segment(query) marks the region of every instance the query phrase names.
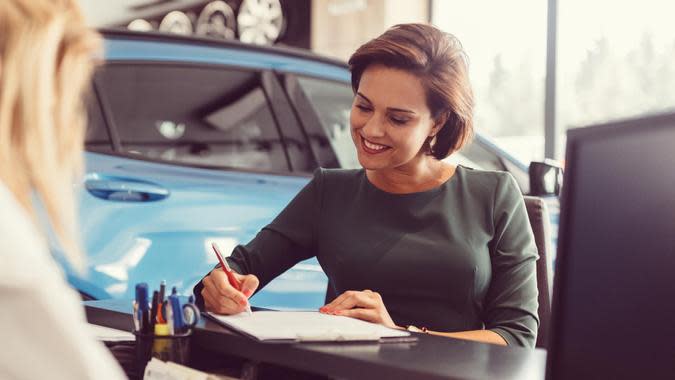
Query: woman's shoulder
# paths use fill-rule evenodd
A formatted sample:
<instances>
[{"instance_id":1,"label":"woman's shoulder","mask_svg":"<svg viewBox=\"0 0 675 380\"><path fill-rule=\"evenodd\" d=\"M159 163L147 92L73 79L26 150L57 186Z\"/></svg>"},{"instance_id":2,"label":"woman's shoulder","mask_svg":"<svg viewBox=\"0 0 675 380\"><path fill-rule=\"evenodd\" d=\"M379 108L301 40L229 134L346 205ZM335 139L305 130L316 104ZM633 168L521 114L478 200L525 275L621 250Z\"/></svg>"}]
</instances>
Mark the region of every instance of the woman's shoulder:
<instances>
[{"instance_id":1,"label":"woman's shoulder","mask_svg":"<svg viewBox=\"0 0 675 380\"><path fill-rule=\"evenodd\" d=\"M487 170L475 169L461 165L457 166L456 174L465 185L478 190L485 189L483 190L494 191L502 187L510 187L515 186L517 189L517 183L511 174L505 171Z\"/></svg>"},{"instance_id":2,"label":"woman's shoulder","mask_svg":"<svg viewBox=\"0 0 675 380\"><path fill-rule=\"evenodd\" d=\"M318 168L314 173L314 180L318 180L323 186L330 185L334 186L339 185L348 185L357 183L363 179L364 172L363 169L336 169Z\"/></svg>"},{"instance_id":3,"label":"woman's shoulder","mask_svg":"<svg viewBox=\"0 0 675 380\"><path fill-rule=\"evenodd\" d=\"M462 185L460 190L467 194L468 199L473 199L482 204L492 204L498 208L509 208L518 203L522 203L522 192L518 184L513 175L508 172L502 171L472 169L465 167L461 167L460 173Z\"/></svg>"},{"instance_id":4,"label":"woman's shoulder","mask_svg":"<svg viewBox=\"0 0 675 380\"><path fill-rule=\"evenodd\" d=\"M336 203L340 204L345 202L348 198L353 200L354 194L361 186L365 177L364 171L356 169L333 169L319 168L314 173L313 181L315 190L320 196L322 203Z\"/></svg>"}]
</instances>

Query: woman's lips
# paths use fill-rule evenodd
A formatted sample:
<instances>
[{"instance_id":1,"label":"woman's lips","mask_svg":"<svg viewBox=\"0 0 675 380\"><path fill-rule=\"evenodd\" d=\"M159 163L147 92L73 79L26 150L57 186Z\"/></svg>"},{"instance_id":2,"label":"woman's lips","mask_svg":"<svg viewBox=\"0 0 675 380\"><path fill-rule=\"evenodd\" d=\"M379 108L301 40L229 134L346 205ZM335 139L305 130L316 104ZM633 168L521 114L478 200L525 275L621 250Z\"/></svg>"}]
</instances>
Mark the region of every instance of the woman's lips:
<instances>
[{"instance_id":1,"label":"woman's lips","mask_svg":"<svg viewBox=\"0 0 675 380\"><path fill-rule=\"evenodd\" d=\"M385 145L374 143L366 139L362 136L361 137L363 150L370 154L376 154L384 152L390 149L392 148L390 147Z\"/></svg>"}]
</instances>

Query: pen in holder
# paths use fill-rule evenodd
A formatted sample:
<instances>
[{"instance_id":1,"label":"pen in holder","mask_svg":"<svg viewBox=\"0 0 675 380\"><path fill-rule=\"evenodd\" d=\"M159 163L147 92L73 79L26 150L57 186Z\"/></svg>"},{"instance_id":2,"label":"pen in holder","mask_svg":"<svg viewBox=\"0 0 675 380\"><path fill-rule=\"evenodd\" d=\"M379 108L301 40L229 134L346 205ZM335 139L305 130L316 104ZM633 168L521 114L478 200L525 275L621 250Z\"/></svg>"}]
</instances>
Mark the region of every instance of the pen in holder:
<instances>
[{"instance_id":1,"label":"pen in holder","mask_svg":"<svg viewBox=\"0 0 675 380\"><path fill-rule=\"evenodd\" d=\"M163 361L169 361L184 365L188 364L190 349L190 339L192 332L189 328L186 332L170 335L162 334L166 331L160 331L156 329L154 334L150 334L134 331L136 342L136 367L140 378L142 378L146 366L149 360L153 357L157 358ZM162 325L156 325L157 328Z\"/></svg>"},{"instance_id":2,"label":"pen in holder","mask_svg":"<svg viewBox=\"0 0 675 380\"><path fill-rule=\"evenodd\" d=\"M134 333L136 344L136 374L142 379L148 361L153 357L157 358L163 361L169 361L184 365L188 363L190 351L190 338L192 334L192 330L199 318L199 309L195 306L192 296L185 305L181 303L175 287L172 290L172 294L164 300L165 284L163 281L160 290L153 293L152 301L148 303L148 287L146 283L140 283L136 285L136 299L133 304Z\"/></svg>"}]
</instances>

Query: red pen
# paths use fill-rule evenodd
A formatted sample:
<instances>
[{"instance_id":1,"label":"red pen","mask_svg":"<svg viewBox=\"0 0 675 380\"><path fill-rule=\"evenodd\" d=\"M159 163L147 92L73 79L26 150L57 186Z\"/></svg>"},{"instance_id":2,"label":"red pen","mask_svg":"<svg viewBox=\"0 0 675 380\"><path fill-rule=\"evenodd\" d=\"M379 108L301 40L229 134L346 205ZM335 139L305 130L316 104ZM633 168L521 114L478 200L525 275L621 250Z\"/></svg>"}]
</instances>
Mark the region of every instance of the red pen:
<instances>
[{"instance_id":1,"label":"red pen","mask_svg":"<svg viewBox=\"0 0 675 380\"><path fill-rule=\"evenodd\" d=\"M223 270L226 274L230 285L239 291L241 291L241 285L239 281L235 278L234 273L228 264L226 260L224 260L215 242L213 242L212 247L218 259ZM250 315L252 315L252 311L249 303L247 302L246 312Z\"/></svg>"}]
</instances>

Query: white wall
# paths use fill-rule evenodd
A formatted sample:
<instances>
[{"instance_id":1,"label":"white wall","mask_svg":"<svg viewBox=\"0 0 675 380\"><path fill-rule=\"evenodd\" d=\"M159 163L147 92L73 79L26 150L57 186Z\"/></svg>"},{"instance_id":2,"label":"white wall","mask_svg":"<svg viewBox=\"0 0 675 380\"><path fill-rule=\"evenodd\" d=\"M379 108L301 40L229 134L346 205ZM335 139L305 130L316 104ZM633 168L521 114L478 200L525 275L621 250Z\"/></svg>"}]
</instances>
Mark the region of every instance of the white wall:
<instances>
[{"instance_id":1,"label":"white wall","mask_svg":"<svg viewBox=\"0 0 675 380\"><path fill-rule=\"evenodd\" d=\"M389 27L398 23L417 22L426 22L428 17L428 1L424 0L313 0L312 5L311 28L311 49L317 53L345 60L363 43L381 34Z\"/></svg>"}]
</instances>

